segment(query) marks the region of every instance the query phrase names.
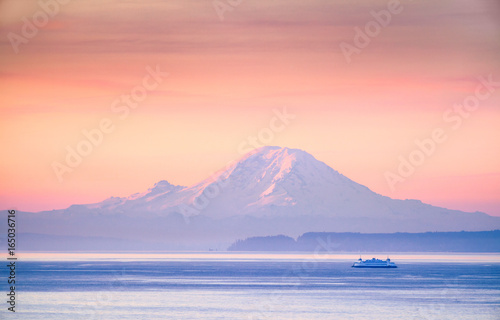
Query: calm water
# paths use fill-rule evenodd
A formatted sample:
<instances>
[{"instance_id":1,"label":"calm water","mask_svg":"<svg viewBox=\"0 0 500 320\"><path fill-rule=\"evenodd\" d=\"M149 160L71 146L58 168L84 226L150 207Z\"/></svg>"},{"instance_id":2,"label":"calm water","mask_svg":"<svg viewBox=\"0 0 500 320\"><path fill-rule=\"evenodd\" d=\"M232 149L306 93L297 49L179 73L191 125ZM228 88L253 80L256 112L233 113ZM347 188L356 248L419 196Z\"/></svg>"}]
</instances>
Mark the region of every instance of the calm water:
<instances>
[{"instance_id":1,"label":"calm water","mask_svg":"<svg viewBox=\"0 0 500 320\"><path fill-rule=\"evenodd\" d=\"M136 255L107 258L103 256L69 256L46 258L38 256L18 261L17 314L7 313L7 303L2 303L0 319L234 319L405 319L500 319L500 263L497 256L417 256L392 256L399 269L350 269L353 260L340 255L320 258L309 255L242 255L173 254L169 255ZM6 270L2 267L1 277L6 280Z\"/></svg>"}]
</instances>

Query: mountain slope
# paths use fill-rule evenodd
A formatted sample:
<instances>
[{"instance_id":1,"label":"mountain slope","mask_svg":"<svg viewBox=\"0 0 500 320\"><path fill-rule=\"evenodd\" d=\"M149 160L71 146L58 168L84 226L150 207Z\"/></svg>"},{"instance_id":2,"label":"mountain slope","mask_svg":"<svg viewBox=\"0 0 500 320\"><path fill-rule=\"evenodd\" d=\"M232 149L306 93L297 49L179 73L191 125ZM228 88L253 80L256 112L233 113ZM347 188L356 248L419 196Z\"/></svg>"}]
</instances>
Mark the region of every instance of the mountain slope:
<instances>
[{"instance_id":1,"label":"mountain slope","mask_svg":"<svg viewBox=\"0 0 500 320\"><path fill-rule=\"evenodd\" d=\"M376 220L385 225L382 229L400 231L421 231L486 230L490 227L489 223L499 220L482 213L468 213L431 206L416 200L396 200L374 193L369 189L349 179L303 150L275 147L262 147L244 156L227 168L191 187L174 186L162 180L146 192L125 198L110 198L101 203L84 206L89 209L105 210L127 214L138 212L148 212L163 216L173 213L179 213L189 217L200 215L215 219L246 216L269 219L306 217L312 220L314 217L335 218L339 220L337 227L342 225L341 220L352 224L352 219ZM377 225L372 225L373 232L377 232ZM356 225L361 226L357 221Z\"/></svg>"},{"instance_id":2,"label":"mountain slope","mask_svg":"<svg viewBox=\"0 0 500 320\"><path fill-rule=\"evenodd\" d=\"M198 203L205 203L203 212L209 216L216 217L226 217L234 215L248 215L260 217L291 217L304 216L359 217L367 214L371 210L376 210L382 206L385 199L371 191L367 188L350 180L304 151L293 149L273 147L263 147L244 157L229 169L218 174L215 180L206 180L195 187ZM380 210L377 215L386 215L389 210ZM211 198L211 194L215 194L214 190L221 194Z\"/></svg>"},{"instance_id":3,"label":"mountain slope","mask_svg":"<svg viewBox=\"0 0 500 320\"><path fill-rule=\"evenodd\" d=\"M201 249L209 246L223 248L239 238L283 234L296 237L305 232L362 232L369 233L392 232L464 231L484 231L500 229L500 218L477 212L469 213L432 206L417 200L396 200L380 195L349 179L302 150L274 147L263 147L245 155L237 161L197 184L189 187L171 185L166 181L160 181L147 191L120 198L113 197L99 203L72 206L67 209L36 213L22 213L19 223L26 233L72 236L110 237L116 239L148 241L165 243L168 248Z\"/></svg>"},{"instance_id":4,"label":"mountain slope","mask_svg":"<svg viewBox=\"0 0 500 320\"><path fill-rule=\"evenodd\" d=\"M97 204L85 205L87 209L111 210L125 213L138 210L166 214L173 212L187 211L186 206L191 210L191 214L202 214L215 218L225 218L237 215L247 215L272 217L283 216L322 215L341 217L364 216L374 210L377 215L386 215L391 212L385 208L379 211L379 207L385 207L386 198L374 193L367 188L350 180L304 151L293 149L274 147L263 147L243 157L227 169L219 171L213 176L191 187L173 186L162 180L146 192L123 198L111 198Z\"/></svg>"}]
</instances>

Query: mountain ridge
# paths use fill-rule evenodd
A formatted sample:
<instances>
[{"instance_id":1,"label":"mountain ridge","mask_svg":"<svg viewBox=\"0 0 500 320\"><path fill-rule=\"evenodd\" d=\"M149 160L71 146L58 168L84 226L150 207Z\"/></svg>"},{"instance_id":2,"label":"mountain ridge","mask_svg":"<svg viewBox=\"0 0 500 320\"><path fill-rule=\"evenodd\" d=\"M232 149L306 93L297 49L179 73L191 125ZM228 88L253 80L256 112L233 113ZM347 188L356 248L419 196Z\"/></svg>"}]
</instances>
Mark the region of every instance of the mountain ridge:
<instances>
[{"instance_id":1,"label":"mountain ridge","mask_svg":"<svg viewBox=\"0 0 500 320\"><path fill-rule=\"evenodd\" d=\"M164 215L178 213L188 216L203 214L209 217L218 219L241 215L247 215L259 217L294 216L367 217L392 218L400 219L412 216L408 212L419 212L426 217L425 210L432 210L434 215L439 211L448 210L444 208L432 206L415 199L399 200L390 198L374 192L367 187L353 181L301 149L284 148L273 146L265 146L246 154L226 168L220 170L210 177L190 186L175 186L163 179L147 191L120 198L108 198L102 202L83 206L89 209L116 210L123 212L138 210ZM449 210L455 212L463 212L458 210Z\"/></svg>"},{"instance_id":2,"label":"mountain ridge","mask_svg":"<svg viewBox=\"0 0 500 320\"><path fill-rule=\"evenodd\" d=\"M147 190L124 197L112 197L100 202L91 204L73 205L65 209L33 213L23 212L18 215L24 233L36 233L65 236L104 237L153 243L162 242L171 249L177 247L184 249L223 248L238 239L253 236L266 236L280 234L295 236L308 232L354 232L375 233L408 232L486 231L500 228L500 217L493 217L483 213L472 213L432 206L417 200L397 200L375 193L368 188L351 180L306 152L298 149L274 147L263 147L243 156L208 178L190 186L176 186L163 179ZM0 227L5 226L5 221L0 221Z\"/></svg>"}]
</instances>

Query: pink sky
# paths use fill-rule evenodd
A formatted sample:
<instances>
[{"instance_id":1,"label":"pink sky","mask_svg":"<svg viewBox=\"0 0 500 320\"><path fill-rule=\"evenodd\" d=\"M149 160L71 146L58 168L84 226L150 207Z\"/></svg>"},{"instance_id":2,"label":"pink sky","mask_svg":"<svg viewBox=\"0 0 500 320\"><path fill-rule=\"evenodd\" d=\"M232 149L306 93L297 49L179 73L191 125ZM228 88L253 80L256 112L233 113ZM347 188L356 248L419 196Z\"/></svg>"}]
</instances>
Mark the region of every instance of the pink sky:
<instances>
[{"instance_id":1,"label":"pink sky","mask_svg":"<svg viewBox=\"0 0 500 320\"><path fill-rule=\"evenodd\" d=\"M9 39L9 32L22 36L23 16L29 20L42 10L37 1L0 1L0 89L2 100L0 107L0 136L3 153L0 168L0 207L34 211L64 208L72 204L98 202L110 196L124 196L145 190L162 178L180 186L196 183L240 156L238 146L267 127L276 110L286 109L296 117L265 144L303 149L348 177L383 195L401 199L418 199L431 204L469 211L482 211L500 217L500 84L493 88L487 97L459 123L444 120L443 115L475 94L481 76L500 82L500 7L497 1L445 1L433 2L401 1L402 12L391 15L391 22L347 63L340 47L341 43L353 44L356 27L363 28L375 18L369 12L387 10L389 1L302 1L245 1L225 13L221 22L212 1L177 0L167 1L74 1L60 6L37 33L19 46L17 55ZM81 131L96 129L103 118L108 118L114 127L81 163L59 181L52 167L54 161L64 164L67 146L75 148L85 137ZM399 156L407 157L417 149L415 141L430 138L437 127L447 136L412 174L391 188L385 178L387 172L398 174ZM123 120L111 107L114 101L142 84L148 66L169 73Z\"/></svg>"}]
</instances>

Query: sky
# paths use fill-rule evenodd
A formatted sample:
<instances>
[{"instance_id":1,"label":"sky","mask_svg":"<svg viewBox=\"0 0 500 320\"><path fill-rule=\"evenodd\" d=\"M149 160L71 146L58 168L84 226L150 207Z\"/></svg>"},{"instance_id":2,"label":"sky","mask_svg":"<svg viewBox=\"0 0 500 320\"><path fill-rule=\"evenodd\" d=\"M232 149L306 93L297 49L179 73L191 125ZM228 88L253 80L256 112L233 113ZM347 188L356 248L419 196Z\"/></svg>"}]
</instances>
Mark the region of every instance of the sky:
<instances>
[{"instance_id":1,"label":"sky","mask_svg":"<svg viewBox=\"0 0 500 320\"><path fill-rule=\"evenodd\" d=\"M186 187L199 182L255 146L270 145L302 149L353 180L380 194L399 199L418 199L431 204L460 210L500 215L500 4L495 0L394 1L258 0L141 0L72 0L0 0L0 144L3 150L0 162L0 208L37 211L65 208L72 204L95 203L112 196L125 196L146 190L162 179Z\"/></svg>"}]
</instances>

